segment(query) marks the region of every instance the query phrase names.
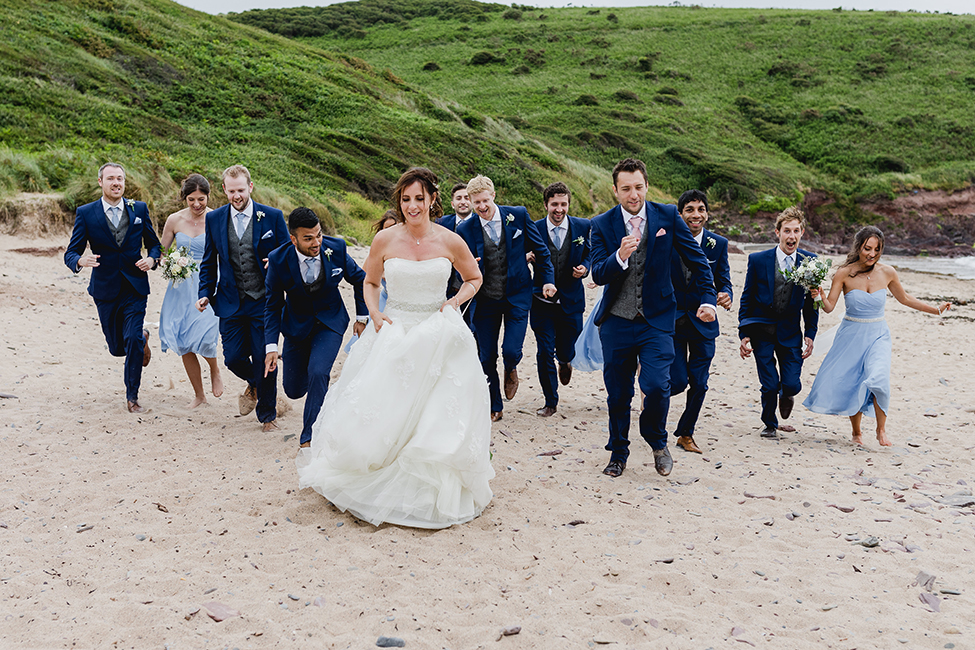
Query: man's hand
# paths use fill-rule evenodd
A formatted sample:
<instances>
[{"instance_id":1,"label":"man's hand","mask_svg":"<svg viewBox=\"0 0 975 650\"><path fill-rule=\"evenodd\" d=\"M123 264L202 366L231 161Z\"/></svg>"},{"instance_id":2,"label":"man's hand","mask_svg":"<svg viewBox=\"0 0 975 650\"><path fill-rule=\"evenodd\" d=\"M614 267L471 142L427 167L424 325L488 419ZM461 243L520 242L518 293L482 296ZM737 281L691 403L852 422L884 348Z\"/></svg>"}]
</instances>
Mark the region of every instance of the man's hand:
<instances>
[{"instance_id":1,"label":"man's hand","mask_svg":"<svg viewBox=\"0 0 975 650\"><path fill-rule=\"evenodd\" d=\"M557 289L555 285L550 283L548 283L542 286L542 295L546 298L550 298L554 297L557 292Z\"/></svg>"},{"instance_id":2,"label":"man's hand","mask_svg":"<svg viewBox=\"0 0 975 650\"><path fill-rule=\"evenodd\" d=\"M741 341L739 352L742 359L746 359L750 356L752 352L752 348L750 346L750 337L744 337Z\"/></svg>"},{"instance_id":3,"label":"man's hand","mask_svg":"<svg viewBox=\"0 0 975 650\"><path fill-rule=\"evenodd\" d=\"M356 337L361 336L364 331L366 326L366 322L362 322L356 321L353 326L353 332Z\"/></svg>"},{"instance_id":4,"label":"man's hand","mask_svg":"<svg viewBox=\"0 0 975 650\"><path fill-rule=\"evenodd\" d=\"M584 265L580 265L573 268L573 278L582 278L587 274L588 270Z\"/></svg>"},{"instance_id":5,"label":"man's hand","mask_svg":"<svg viewBox=\"0 0 975 650\"><path fill-rule=\"evenodd\" d=\"M269 259L267 258L265 258L261 261L263 261L265 270L267 269L269 264Z\"/></svg>"},{"instance_id":6,"label":"man's hand","mask_svg":"<svg viewBox=\"0 0 975 650\"><path fill-rule=\"evenodd\" d=\"M639 238L632 235L628 235L622 238L619 250L618 252L620 259L626 261L629 257L637 248L639 244Z\"/></svg>"},{"instance_id":7,"label":"man's hand","mask_svg":"<svg viewBox=\"0 0 975 650\"><path fill-rule=\"evenodd\" d=\"M146 257L139 260L134 265L143 272L147 272L152 269L155 259Z\"/></svg>"},{"instance_id":8,"label":"man's hand","mask_svg":"<svg viewBox=\"0 0 975 650\"><path fill-rule=\"evenodd\" d=\"M78 268L85 267L91 267L93 268L99 266L98 258L101 256L93 254L87 254L80 257L77 263Z\"/></svg>"},{"instance_id":9,"label":"man's hand","mask_svg":"<svg viewBox=\"0 0 975 650\"><path fill-rule=\"evenodd\" d=\"M705 305L701 305L696 314L697 318L706 323L713 322L716 318L716 314L714 309Z\"/></svg>"},{"instance_id":10,"label":"man's hand","mask_svg":"<svg viewBox=\"0 0 975 650\"><path fill-rule=\"evenodd\" d=\"M200 313L201 312L205 311L205 310L209 304L209 299L205 297L199 299L196 304L196 307Z\"/></svg>"},{"instance_id":11,"label":"man's hand","mask_svg":"<svg viewBox=\"0 0 975 650\"><path fill-rule=\"evenodd\" d=\"M277 351L272 352L267 352L265 360L265 366L264 377L266 378L270 373L275 371L277 367L277 361L279 356Z\"/></svg>"},{"instance_id":12,"label":"man's hand","mask_svg":"<svg viewBox=\"0 0 975 650\"><path fill-rule=\"evenodd\" d=\"M813 352L814 343L812 339L808 337L804 337L805 348L802 354L801 358L804 359L808 358Z\"/></svg>"},{"instance_id":13,"label":"man's hand","mask_svg":"<svg viewBox=\"0 0 975 650\"><path fill-rule=\"evenodd\" d=\"M724 292L719 292L717 295L717 305L725 309L726 310L730 310L732 306L732 300L728 293Z\"/></svg>"}]
</instances>

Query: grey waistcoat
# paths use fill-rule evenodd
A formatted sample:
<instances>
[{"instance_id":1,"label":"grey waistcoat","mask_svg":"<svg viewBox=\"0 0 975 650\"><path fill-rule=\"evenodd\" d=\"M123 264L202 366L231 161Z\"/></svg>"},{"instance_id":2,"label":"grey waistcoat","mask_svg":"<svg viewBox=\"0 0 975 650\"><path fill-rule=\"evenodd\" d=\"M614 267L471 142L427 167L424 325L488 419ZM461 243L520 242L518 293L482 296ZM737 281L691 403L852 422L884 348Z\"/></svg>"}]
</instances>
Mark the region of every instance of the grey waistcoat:
<instances>
[{"instance_id":1,"label":"grey waistcoat","mask_svg":"<svg viewBox=\"0 0 975 650\"><path fill-rule=\"evenodd\" d=\"M232 216L228 221L228 249L231 265L233 269L238 292L240 298L248 297L254 300L260 300L264 298L265 292L264 276L261 272L258 260L253 247L253 229L256 217L251 218L241 238L237 237L235 220Z\"/></svg>"},{"instance_id":2,"label":"grey waistcoat","mask_svg":"<svg viewBox=\"0 0 975 650\"><path fill-rule=\"evenodd\" d=\"M794 284L785 278L776 262L776 267L774 275L773 310L780 315L786 311L789 305Z\"/></svg>"},{"instance_id":3,"label":"grey waistcoat","mask_svg":"<svg viewBox=\"0 0 975 650\"><path fill-rule=\"evenodd\" d=\"M309 292L313 295L318 293L324 287L325 283L324 263L319 263L319 273L315 280L310 284L306 282L305 285Z\"/></svg>"},{"instance_id":4,"label":"grey waistcoat","mask_svg":"<svg viewBox=\"0 0 975 650\"><path fill-rule=\"evenodd\" d=\"M118 227L116 228L107 212L105 216L110 230L114 235L117 245L121 246L127 234L127 230L129 225L129 220L128 213L123 204L120 204L121 210Z\"/></svg>"},{"instance_id":5,"label":"grey waistcoat","mask_svg":"<svg viewBox=\"0 0 975 650\"><path fill-rule=\"evenodd\" d=\"M562 242L561 249L556 249L550 238L548 245L554 270L554 277L557 284L565 271L568 271L571 280L571 270L569 267L571 247L572 243L568 235L568 230Z\"/></svg>"},{"instance_id":6,"label":"grey waistcoat","mask_svg":"<svg viewBox=\"0 0 975 650\"><path fill-rule=\"evenodd\" d=\"M493 242L486 232L483 233L484 243L484 278L480 293L489 299L502 300L505 296L507 277L507 268L506 245L503 226L498 246Z\"/></svg>"},{"instance_id":7,"label":"grey waistcoat","mask_svg":"<svg viewBox=\"0 0 975 650\"><path fill-rule=\"evenodd\" d=\"M644 233L637 248L629 258L629 265L624 274L624 279L622 287L614 302L610 307L609 313L628 320L632 320L643 314L643 286L645 266L647 251L647 235Z\"/></svg>"}]
</instances>

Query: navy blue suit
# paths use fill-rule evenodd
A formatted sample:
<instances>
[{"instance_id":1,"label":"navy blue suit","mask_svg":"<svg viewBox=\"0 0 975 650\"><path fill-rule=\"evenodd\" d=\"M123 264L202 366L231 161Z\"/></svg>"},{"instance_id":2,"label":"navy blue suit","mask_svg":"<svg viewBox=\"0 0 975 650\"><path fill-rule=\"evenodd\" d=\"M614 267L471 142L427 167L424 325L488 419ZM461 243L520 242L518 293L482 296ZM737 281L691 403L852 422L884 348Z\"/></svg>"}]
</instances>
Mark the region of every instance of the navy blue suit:
<instances>
[{"instance_id":1,"label":"navy blue suit","mask_svg":"<svg viewBox=\"0 0 975 650\"><path fill-rule=\"evenodd\" d=\"M818 311L811 296L797 284L792 287L789 303L784 313L778 315L773 308L775 274L779 272L775 247L749 255L744 287L740 298L739 319L739 338L750 337L761 385L762 407L762 421L766 426L777 428L778 422L775 411L779 395L794 396L801 391L801 377L803 338L815 339L818 327ZM805 257L816 257L813 253L799 249L796 255L797 267ZM800 326L800 315L805 325L804 332Z\"/></svg>"},{"instance_id":2,"label":"navy blue suit","mask_svg":"<svg viewBox=\"0 0 975 650\"><path fill-rule=\"evenodd\" d=\"M208 298L215 313L219 318L225 365L237 376L258 390L257 418L263 423L276 420L276 372L264 377L265 342L264 327L264 300L241 299L238 292L234 270L229 257L228 229L231 218L230 204L206 214L204 255L200 268L199 298ZM281 210L253 202L253 247L262 275L267 279L263 260L268 259L270 252L291 241Z\"/></svg>"},{"instance_id":3,"label":"navy blue suit","mask_svg":"<svg viewBox=\"0 0 975 650\"><path fill-rule=\"evenodd\" d=\"M543 283L554 283L554 276L547 244L540 237L524 207L498 206L502 221L502 234L505 240L507 265L505 296L500 301L476 296L470 308L474 311L472 321L482 367L488 379L492 412L501 412L503 408L497 364L498 352L498 340L503 320L504 326L504 339L502 343L503 364L506 371L514 370L522 358L522 350L528 323L528 316L532 301L533 281L526 258L528 251L534 251L536 272L541 276ZM484 274L484 236L481 218L476 214L459 225L457 232L465 241L475 258L479 258L479 268Z\"/></svg>"},{"instance_id":4,"label":"navy blue suit","mask_svg":"<svg viewBox=\"0 0 975 650\"><path fill-rule=\"evenodd\" d=\"M553 299L542 298L543 273L536 272L534 283L534 299L530 314L530 323L536 338L536 357L539 379L547 407L556 408L558 403L556 358L562 363L570 363L575 355L575 343L582 330L585 305L585 291L582 279L589 275L591 249L589 220L566 216L567 232L565 245L570 246L568 263L555 278L555 284L558 291ZM533 223L541 239L548 245L551 241L547 217ZM578 279L573 276L573 267L586 266L587 274Z\"/></svg>"},{"instance_id":5,"label":"navy blue suit","mask_svg":"<svg viewBox=\"0 0 975 650\"><path fill-rule=\"evenodd\" d=\"M702 297L686 282L679 255L673 254L672 259L672 278L677 306L674 339L675 357L670 373L672 397L682 392L689 386L685 407L674 435L692 437L708 388L709 370L715 351L715 340L719 333L719 321L705 322L699 319L696 313L702 302ZM733 298L728 252L728 239L703 229L701 246L711 268L716 292L724 292Z\"/></svg>"},{"instance_id":6,"label":"navy blue suit","mask_svg":"<svg viewBox=\"0 0 975 650\"><path fill-rule=\"evenodd\" d=\"M450 279L447 286L446 295L447 299L451 298L459 291L459 287L462 283L462 279L455 269L452 269ZM441 217L435 222L454 232L457 232L458 224L456 214L449 214ZM473 313L471 299L459 307L464 320L473 331L473 325L472 321ZM472 213L467 220L477 216Z\"/></svg>"},{"instance_id":7,"label":"navy blue suit","mask_svg":"<svg viewBox=\"0 0 975 650\"><path fill-rule=\"evenodd\" d=\"M273 251L268 259L264 321L264 345L278 344L279 332L285 335L280 357L283 363L282 380L284 391L289 398L296 399L306 395L300 443L311 442L313 424L317 419L328 388L331 370L350 320L338 287L341 279L353 285L357 316L369 316L363 297L363 284L365 273L348 254L345 240L324 236L319 256L324 285L313 294L305 282L296 249L289 243Z\"/></svg>"},{"instance_id":8,"label":"navy blue suit","mask_svg":"<svg viewBox=\"0 0 975 650\"><path fill-rule=\"evenodd\" d=\"M693 286L705 303L714 304L716 299L712 275L706 258L674 205L646 202L646 221L643 236L647 238L646 260L642 288L642 316L629 320L610 314L610 307L616 301L625 280L624 270L615 257L622 239L627 233L620 205L592 219L592 276L597 285L608 285L596 313L595 322L599 326L604 359L603 375L607 391L610 435L606 449L612 453L611 461L626 462L629 454L628 435L636 365L640 364L639 384L645 396L640 417L640 433L655 451L664 449L667 443L666 420L669 408L670 388L669 375L674 356L673 339L676 305L671 277L672 256L676 252L692 272Z\"/></svg>"},{"instance_id":9,"label":"navy blue suit","mask_svg":"<svg viewBox=\"0 0 975 650\"><path fill-rule=\"evenodd\" d=\"M118 244L109 224L101 199L78 208L71 238L64 255L65 264L75 273L79 272L78 263L87 245L98 258L98 267L93 267L88 292L94 299L109 350L112 356L125 356L124 381L128 401L138 401L145 341L143 334L147 297L150 292L147 274L134 265L142 258L142 249L146 249L148 257L159 259L161 255L161 245L150 220L146 203L125 199L121 205L130 221L122 245Z\"/></svg>"}]
</instances>

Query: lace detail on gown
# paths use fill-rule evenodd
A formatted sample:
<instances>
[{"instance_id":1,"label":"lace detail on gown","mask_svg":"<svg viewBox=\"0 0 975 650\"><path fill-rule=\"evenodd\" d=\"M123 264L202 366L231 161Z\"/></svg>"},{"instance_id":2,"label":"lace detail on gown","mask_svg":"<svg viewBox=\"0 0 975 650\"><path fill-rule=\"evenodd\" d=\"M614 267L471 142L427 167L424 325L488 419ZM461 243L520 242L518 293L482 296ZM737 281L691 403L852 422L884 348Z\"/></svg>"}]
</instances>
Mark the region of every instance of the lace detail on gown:
<instances>
[{"instance_id":1,"label":"lace detail on gown","mask_svg":"<svg viewBox=\"0 0 975 650\"><path fill-rule=\"evenodd\" d=\"M313 488L338 507L376 525L386 522L422 528L441 528L474 519L493 498L488 482L494 476L489 450L491 428L487 385L478 360L473 336L457 311L449 308L440 313L452 264L444 258L421 261L390 259L383 266L389 295L385 313L390 319L377 334L370 325L351 351L338 381L328 392L314 428L311 448L302 449L296 460L300 486Z\"/></svg>"}]
</instances>

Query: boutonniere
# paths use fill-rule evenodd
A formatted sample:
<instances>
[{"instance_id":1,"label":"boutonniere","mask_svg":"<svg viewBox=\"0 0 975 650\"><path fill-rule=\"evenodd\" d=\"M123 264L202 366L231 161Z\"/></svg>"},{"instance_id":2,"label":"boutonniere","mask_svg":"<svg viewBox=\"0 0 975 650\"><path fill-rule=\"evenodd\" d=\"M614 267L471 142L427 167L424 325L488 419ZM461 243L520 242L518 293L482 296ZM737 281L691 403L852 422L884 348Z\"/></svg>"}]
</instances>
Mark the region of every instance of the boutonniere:
<instances>
[{"instance_id":1,"label":"boutonniere","mask_svg":"<svg viewBox=\"0 0 975 650\"><path fill-rule=\"evenodd\" d=\"M582 245L586 242L583 236L578 236L578 237L573 240L572 240L574 244L578 245Z\"/></svg>"},{"instance_id":2,"label":"boutonniere","mask_svg":"<svg viewBox=\"0 0 975 650\"><path fill-rule=\"evenodd\" d=\"M716 245L716 240L712 237L708 237L705 246L707 248L714 248Z\"/></svg>"},{"instance_id":3,"label":"boutonniere","mask_svg":"<svg viewBox=\"0 0 975 650\"><path fill-rule=\"evenodd\" d=\"M510 224L514 221L515 217L512 215L510 214L506 216L506 224Z\"/></svg>"},{"instance_id":4,"label":"boutonniere","mask_svg":"<svg viewBox=\"0 0 975 650\"><path fill-rule=\"evenodd\" d=\"M265 215L266 214L262 211L256 211L256 219L259 223L261 220Z\"/></svg>"},{"instance_id":5,"label":"boutonniere","mask_svg":"<svg viewBox=\"0 0 975 650\"><path fill-rule=\"evenodd\" d=\"M130 198L126 200L127 206L128 204L129 209L134 210L135 204L135 200Z\"/></svg>"},{"instance_id":6,"label":"boutonniere","mask_svg":"<svg viewBox=\"0 0 975 650\"><path fill-rule=\"evenodd\" d=\"M330 260L333 250L330 248L326 248L323 252L324 255Z\"/></svg>"}]
</instances>

